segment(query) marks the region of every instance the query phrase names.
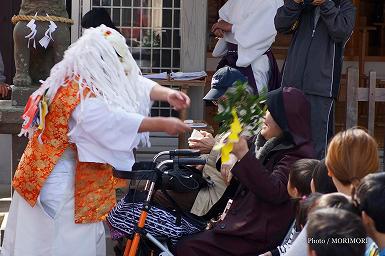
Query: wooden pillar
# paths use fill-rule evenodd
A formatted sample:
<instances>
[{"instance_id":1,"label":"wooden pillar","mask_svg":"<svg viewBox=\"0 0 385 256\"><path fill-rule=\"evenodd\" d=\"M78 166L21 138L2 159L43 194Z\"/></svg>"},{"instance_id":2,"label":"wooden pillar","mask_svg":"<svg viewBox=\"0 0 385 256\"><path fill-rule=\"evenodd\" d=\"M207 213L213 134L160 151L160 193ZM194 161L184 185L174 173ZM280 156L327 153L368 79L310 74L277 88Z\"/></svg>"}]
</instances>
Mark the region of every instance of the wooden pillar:
<instances>
[{"instance_id":1,"label":"wooden pillar","mask_svg":"<svg viewBox=\"0 0 385 256\"><path fill-rule=\"evenodd\" d=\"M71 18L74 22L74 23L71 27L71 43L75 42L81 35L82 34L82 30L81 25L80 26L82 16L86 13L91 10L91 0L71 0L71 15L70 13Z\"/></svg>"},{"instance_id":2,"label":"wooden pillar","mask_svg":"<svg viewBox=\"0 0 385 256\"><path fill-rule=\"evenodd\" d=\"M346 112L346 129L348 129L357 125L358 106L357 97L357 91L359 83L359 71L355 68L349 68L347 72L348 77L347 84L347 94L346 105L347 103Z\"/></svg>"},{"instance_id":3,"label":"wooden pillar","mask_svg":"<svg viewBox=\"0 0 385 256\"><path fill-rule=\"evenodd\" d=\"M372 71L370 73L369 89L368 102L369 100L368 107L368 131L370 135L374 136L375 113L376 93L376 72Z\"/></svg>"},{"instance_id":4,"label":"wooden pillar","mask_svg":"<svg viewBox=\"0 0 385 256\"><path fill-rule=\"evenodd\" d=\"M205 70L206 66L207 24L207 12L208 8L207 4L207 0L182 0L181 11L181 71L185 72ZM192 101L191 107L189 113L189 119L203 119L203 104L204 88L189 88L189 96L191 97Z\"/></svg>"}]
</instances>

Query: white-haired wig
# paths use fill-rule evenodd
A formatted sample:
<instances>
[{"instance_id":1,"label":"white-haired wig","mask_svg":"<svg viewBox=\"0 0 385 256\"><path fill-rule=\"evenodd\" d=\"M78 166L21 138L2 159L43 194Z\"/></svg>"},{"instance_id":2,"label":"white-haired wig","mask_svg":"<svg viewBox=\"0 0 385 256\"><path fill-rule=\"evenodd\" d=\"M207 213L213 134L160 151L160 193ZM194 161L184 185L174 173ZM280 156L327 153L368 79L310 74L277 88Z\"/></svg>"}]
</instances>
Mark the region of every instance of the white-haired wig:
<instances>
[{"instance_id":1,"label":"white-haired wig","mask_svg":"<svg viewBox=\"0 0 385 256\"><path fill-rule=\"evenodd\" d=\"M112 108L119 108L130 113L137 113L148 116L151 105L151 101L148 94L139 80L141 75L140 69L133 58L126 43L125 39L118 31L102 25L96 28L90 28L84 31L84 35L71 45L65 53L63 60L58 63L51 69L50 76L44 81L39 89L31 95L33 96L43 95L47 90L48 105L52 102L58 90L61 86L66 86L65 80L73 80L78 82L79 87L80 107L82 109L82 102L84 99L83 92L85 88L89 88L95 97L100 97ZM148 144L148 134L145 134L146 139L143 144Z\"/></svg>"}]
</instances>

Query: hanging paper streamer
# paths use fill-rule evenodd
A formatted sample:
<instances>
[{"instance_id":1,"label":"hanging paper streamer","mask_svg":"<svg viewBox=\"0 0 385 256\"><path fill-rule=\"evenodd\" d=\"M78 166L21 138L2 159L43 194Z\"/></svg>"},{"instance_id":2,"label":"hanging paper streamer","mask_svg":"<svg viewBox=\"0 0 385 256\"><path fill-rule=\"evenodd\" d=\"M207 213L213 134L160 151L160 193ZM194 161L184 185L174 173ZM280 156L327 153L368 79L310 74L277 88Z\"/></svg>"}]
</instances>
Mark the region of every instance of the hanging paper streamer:
<instances>
[{"instance_id":1,"label":"hanging paper streamer","mask_svg":"<svg viewBox=\"0 0 385 256\"><path fill-rule=\"evenodd\" d=\"M230 153L232 152L233 148L233 144L239 141L239 135L242 131L242 128L236 111L234 107L231 112L233 117L233 120L230 126L230 135L228 136L226 144L224 144L221 148L221 161L224 163L229 161L230 159Z\"/></svg>"},{"instance_id":2,"label":"hanging paper streamer","mask_svg":"<svg viewBox=\"0 0 385 256\"><path fill-rule=\"evenodd\" d=\"M48 46L51 40L53 41L52 34L56 30L57 26L53 21L50 21L50 24L46 32L45 31L45 36L39 41L40 45L46 49ZM49 18L48 14L47 15Z\"/></svg>"},{"instance_id":3,"label":"hanging paper streamer","mask_svg":"<svg viewBox=\"0 0 385 256\"><path fill-rule=\"evenodd\" d=\"M24 37L27 38L28 38L28 49L30 45L30 41L33 40L33 46L36 50L36 42L35 37L37 33L36 25L35 23L35 19L31 19L26 26L31 29L30 35L29 33L28 35ZM37 17L37 13L36 12L35 17Z\"/></svg>"},{"instance_id":4,"label":"hanging paper streamer","mask_svg":"<svg viewBox=\"0 0 385 256\"><path fill-rule=\"evenodd\" d=\"M42 130L39 136L38 135L38 140L42 145L43 143L42 138L41 138L45 128L45 118L48 113L48 105L47 100L45 94L39 103L39 116L38 129L41 130Z\"/></svg>"},{"instance_id":5,"label":"hanging paper streamer","mask_svg":"<svg viewBox=\"0 0 385 256\"><path fill-rule=\"evenodd\" d=\"M45 127L45 119L49 111L48 108L48 100L46 94L47 90L41 93L36 93L37 91L30 96L25 108L22 118L24 120L21 131L18 137L26 136L30 139L37 130L42 130L38 138L39 142L43 144L41 137L44 131Z\"/></svg>"},{"instance_id":6,"label":"hanging paper streamer","mask_svg":"<svg viewBox=\"0 0 385 256\"><path fill-rule=\"evenodd\" d=\"M37 121L39 108L38 106L41 99L41 96L35 96L31 95L26 105L25 110L22 116L23 122L21 131L19 135L20 136L24 135L25 136L31 137L34 131L35 123Z\"/></svg>"}]
</instances>

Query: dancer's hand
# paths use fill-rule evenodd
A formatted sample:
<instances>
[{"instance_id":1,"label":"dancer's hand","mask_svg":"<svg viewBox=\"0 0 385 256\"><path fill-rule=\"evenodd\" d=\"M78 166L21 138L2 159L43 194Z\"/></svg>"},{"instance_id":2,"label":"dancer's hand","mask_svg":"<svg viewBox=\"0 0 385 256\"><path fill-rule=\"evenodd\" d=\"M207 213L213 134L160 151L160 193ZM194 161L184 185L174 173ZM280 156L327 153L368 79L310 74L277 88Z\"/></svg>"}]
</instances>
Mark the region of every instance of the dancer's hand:
<instances>
[{"instance_id":1,"label":"dancer's hand","mask_svg":"<svg viewBox=\"0 0 385 256\"><path fill-rule=\"evenodd\" d=\"M185 124L184 122L177 118L171 117L167 118L164 118L161 123L163 130L164 131L170 135L176 135L180 133L184 133L191 130L191 127Z\"/></svg>"},{"instance_id":2,"label":"dancer's hand","mask_svg":"<svg viewBox=\"0 0 385 256\"><path fill-rule=\"evenodd\" d=\"M162 86L158 84L157 84L152 87L150 94L150 99L154 101L166 101L176 110L182 110L188 108L190 105L190 99L185 93Z\"/></svg>"},{"instance_id":3,"label":"dancer's hand","mask_svg":"<svg viewBox=\"0 0 385 256\"><path fill-rule=\"evenodd\" d=\"M173 90L168 94L167 99L168 103L172 106L173 106L175 110L182 110L188 108L190 105L190 98L184 93L179 91Z\"/></svg>"}]
</instances>

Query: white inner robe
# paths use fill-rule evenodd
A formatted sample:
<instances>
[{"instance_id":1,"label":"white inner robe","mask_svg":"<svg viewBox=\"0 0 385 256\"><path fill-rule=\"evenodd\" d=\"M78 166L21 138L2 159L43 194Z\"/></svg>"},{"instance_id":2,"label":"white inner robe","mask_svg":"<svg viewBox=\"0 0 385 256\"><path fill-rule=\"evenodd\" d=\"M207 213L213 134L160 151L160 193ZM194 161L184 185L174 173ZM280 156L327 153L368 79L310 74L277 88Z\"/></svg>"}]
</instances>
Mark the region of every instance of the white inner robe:
<instances>
[{"instance_id":1,"label":"white inner robe","mask_svg":"<svg viewBox=\"0 0 385 256\"><path fill-rule=\"evenodd\" d=\"M43 186L36 205L32 208L15 190L10 209L0 256L7 256L102 256L106 255L105 232L102 222L87 224L74 224L74 181L76 160L75 152L68 147L61 157ZM96 98L88 98L78 105L73 112L69 121L69 140L77 146L79 161L86 162L108 163L117 169L130 171L134 161L133 149L137 147L140 141L139 127L144 117L138 114L125 112L117 108L110 109L103 100ZM155 83L144 83L144 90L148 90L148 96Z\"/></svg>"}]
</instances>

